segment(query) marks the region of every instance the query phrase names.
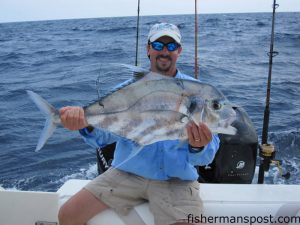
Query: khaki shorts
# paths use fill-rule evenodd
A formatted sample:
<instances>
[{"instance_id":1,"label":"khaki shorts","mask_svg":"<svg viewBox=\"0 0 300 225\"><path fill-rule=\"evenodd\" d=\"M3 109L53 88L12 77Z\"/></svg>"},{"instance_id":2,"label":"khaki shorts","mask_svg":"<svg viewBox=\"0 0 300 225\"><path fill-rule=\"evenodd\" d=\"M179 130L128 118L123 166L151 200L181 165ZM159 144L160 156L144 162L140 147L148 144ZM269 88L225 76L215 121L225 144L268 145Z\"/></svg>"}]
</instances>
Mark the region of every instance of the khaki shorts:
<instances>
[{"instance_id":1,"label":"khaki shorts","mask_svg":"<svg viewBox=\"0 0 300 225\"><path fill-rule=\"evenodd\" d=\"M202 203L199 194L199 183L196 181L182 181L178 179L174 179L166 181L159 181L151 180L113 168L112 168L107 171L96 178L85 186L85 189L92 193L96 197L104 203L115 210L121 215L126 215L136 205L149 201L149 207L154 216L155 222L156 225L167 225L179 222L187 222L188 217L192 215L193 217L201 215L202 207Z\"/></svg>"}]
</instances>

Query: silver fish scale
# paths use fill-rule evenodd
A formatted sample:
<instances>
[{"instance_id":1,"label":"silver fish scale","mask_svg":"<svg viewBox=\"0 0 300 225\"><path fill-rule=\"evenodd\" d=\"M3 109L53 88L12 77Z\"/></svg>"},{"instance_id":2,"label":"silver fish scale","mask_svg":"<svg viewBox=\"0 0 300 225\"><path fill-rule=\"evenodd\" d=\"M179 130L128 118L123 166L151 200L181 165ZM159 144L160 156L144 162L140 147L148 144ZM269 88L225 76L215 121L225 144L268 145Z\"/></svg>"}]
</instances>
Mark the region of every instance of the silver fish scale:
<instances>
[{"instance_id":1,"label":"silver fish scale","mask_svg":"<svg viewBox=\"0 0 300 225\"><path fill-rule=\"evenodd\" d=\"M144 77L147 79L142 79L134 83L132 83L104 97L98 102L96 102L91 105L85 108L85 112L87 116L92 115L99 114L114 113L123 111L127 110L137 103L143 97L157 92L164 93L174 93L175 95L186 96L192 96L196 95L206 100L217 99L225 99L221 92L220 92L215 88L211 85L190 80L182 80L171 78L165 76L159 75L159 79L155 73L155 79L147 78L154 74L150 73Z\"/></svg>"},{"instance_id":2,"label":"silver fish scale","mask_svg":"<svg viewBox=\"0 0 300 225\"><path fill-rule=\"evenodd\" d=\"M187 139L185 128L187 123L191 120L198 122L202 121L203 112L209 111L204 109L207 101L227 101L221 92L211 85L191 80L181 80L167 77L150 72L143 78L126 86L120 88L106 96L104 96L101 100L90 105L85 108L85 115L88 123L92 125L132 140L141 145L146 145L160 140ZM219 119L221 117L208 115L211 118ZM210 109L209 113L214 113Z\"/></svg>"},{"instance_id":3,"label":"silver fish scale","mask_svg":"<svg viewBox=\"0 0 300 225\"><path fill-rule=\"evenodd\" d=\"M100 126L104 129L108 131L127 138L132 140L141 145L151 144L159 140L186 139L187 136L184 129L189 119L184 120L185 116L180 113L172 111L166 111L154 112L147 111L149 112L135 113L119 113L117 118L112 115L108 116L99 123L106 127Z\"/></svg>"}]
</instances>

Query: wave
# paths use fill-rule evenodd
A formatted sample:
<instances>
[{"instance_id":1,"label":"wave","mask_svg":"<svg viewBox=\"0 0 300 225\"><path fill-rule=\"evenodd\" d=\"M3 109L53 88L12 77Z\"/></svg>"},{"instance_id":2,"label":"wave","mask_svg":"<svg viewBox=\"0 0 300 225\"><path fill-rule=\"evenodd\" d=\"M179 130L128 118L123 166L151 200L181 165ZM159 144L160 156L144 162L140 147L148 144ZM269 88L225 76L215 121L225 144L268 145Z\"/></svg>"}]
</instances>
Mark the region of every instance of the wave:
<instances>
[{"instance_id":1,"label":"wave","mask_svg":"<svg viewBox=\"0 0 300 225\"><path fill-rule=\"evenodd\" d=\"M30 56L30 54L26 54L21 52L7 52L7 53L1 56L0 56L3 61L17 60Z\"/></svg>"},{"instance_id":2,"label":"wave","mask_svg":"<svg viewBox=\"0 0 300 225\"><path fill-rule=\"evenodd\" d=\"M74 27L70 29L73 31L88 32L93 32L97 30L94 28L80 27Z\"/></svg>"},{"instance_id":3,"label":"wave","mask_svg":"<svg viewBox=\"0 0 300 225\"><path fill-rule=\"evenodd\" d=\"M97 164L91 164L86 168L82 168L77 172L73 173L69 175L67 175L58 180L58 182L62 184L71 179L85 179L90 180L95 178L98 174L97 168Z\"/></svg>"},{"instance_id":4,"label":"wave","mask_svg":"<svg viewBox=\"0 0 300 225\"><path fill-rule=\"evenodd\" d=\"M205 22L210 24L217 25L220 21L221 23L221 19L217 18L209 18L205 20Z\"/></svg>"},{"instance_id":5,"label":"wave","mask_svg":"<svg viewBox=\"0 0 300 225\"><path fill-rule=\"evenodd\" d=\"M292 42L298 46L300 46L300 34L298 33L284 33L276 32L275 37L275 42Z\"/></svg>"},{"instance_id":6,"label":"wave","mask_svg":"<svg viewBox=\"0 0 300 225\"><path fill-rule=\"evenodd\" d=\"M294 155L297 154L300 148L300 131L299 129L295 129L293 130L289 130L277 132L274 132L270 133L269 138L270 136L270 141L274 143L277 147L278 150L282 152L287 153Z\"/></svg>"},{"instance_id":7,"label":"wave","mask_svg":"<svg viewBox=\"0 0 300 225\"><path fill-rule=\"evenodd\" d=\"M96 32L99 33L121 33L132 32L137 28L133 27L116 27L114 28L105 28L97 29Z\"/></svg>"},{"instance_id":8,"label":"wave","mask_svg":"<svg viewBox=\"0 0 300 225\"><path fill-rule=\"evenodd\" d=\"M300 170L299 166L300 160L299 154L300 144L300 129L294 129L290 130L274 132L269 133L269 143L273 143L276 151L276 155L275 159L280 159L281 165L281 169L280 171L278 167L274 166L270 167L269 175L267 179L269 183L278 184L299 184ZM290 173L290 178L286 178L281 176L281 172L283 172L283 174Z\"/></svg>"},{"instance_id":9,"label":"wave","mask_svg":"<svg viewBox=\"0 0 300 225\"><path fill-rule=\"evenodd\" d=\"M58 50L54 48L52 49L48 49L38 50L32 53L40 56L47 56L55 54L59 53L58 52Z\"/></svg>"},{"instance_id":10,"label":"wave","mask_svg":"<svg viewBox=\"0 0 300 225\"><path fill-rule=\"evenodd\" d=\"M256 24L257 27L263 27L267 26L267 24L261 21L258 21Z\"/></svg>"}]
</instances>

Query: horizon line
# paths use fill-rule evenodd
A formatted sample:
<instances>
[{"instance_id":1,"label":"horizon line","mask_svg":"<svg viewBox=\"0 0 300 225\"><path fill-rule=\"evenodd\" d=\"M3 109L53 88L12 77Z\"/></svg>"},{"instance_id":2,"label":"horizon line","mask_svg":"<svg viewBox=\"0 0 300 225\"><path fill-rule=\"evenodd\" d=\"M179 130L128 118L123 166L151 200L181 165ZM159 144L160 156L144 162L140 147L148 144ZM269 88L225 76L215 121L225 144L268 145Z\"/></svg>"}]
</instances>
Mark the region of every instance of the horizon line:
<instances>
[{"instance_id":1,"label":"horizon line","mask_svg":"<svg viewBox=\"0 0 300 225\"><path fill-rule=\"evenodd\" d=\"M0 20L0 24L9 23L14 23L33 22L42 22L51 21L70 20L74 20L89 19L93 19L112 18L116 18L133 17L137 17L137 15L121 15L123 16L111 15L113 16L109 16L89 17L77 17L71 18L73 17L65 18L55 18L30 20L19 20L5 21L1 21L1 18ZM269 13L271 14L273 12L262 11L259 11L255 12L216 12L198 13L198 15L202 15L227 14L250 14L265 13ZM140 15L140 17L160 16L170 16L183 15L181 16L188 15L194 15L194 13L185 13L181 14L158 14L144 15ZM300 11L278 11L275 13L300 13Z\"/></svg>"}]
</instances>

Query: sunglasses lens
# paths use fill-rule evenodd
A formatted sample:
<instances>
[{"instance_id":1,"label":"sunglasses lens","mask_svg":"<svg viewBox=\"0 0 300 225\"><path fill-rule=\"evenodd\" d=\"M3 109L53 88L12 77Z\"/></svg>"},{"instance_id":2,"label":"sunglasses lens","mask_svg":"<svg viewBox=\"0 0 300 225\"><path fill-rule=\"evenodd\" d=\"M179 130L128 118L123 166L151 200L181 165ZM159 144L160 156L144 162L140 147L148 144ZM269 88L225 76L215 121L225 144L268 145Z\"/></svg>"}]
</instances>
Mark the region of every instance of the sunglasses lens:
<instances>
[{"instance_id":1,"label":"sunglasses lens","mask_svg":"<svg viewBox=\"0 0 300 225\"><path fill-rule=\"evenodd\" d=\"M151 44L153 49L157 50L155 51L159 51L163 50L164 46L164 44L160 42L152 42Z\"/></svg>"},{"instance_id":2,"label":"sunglasses lens","mask_svg":"<svg viewBox=\"0 0 300 225\"><path fill-rule=\"evenodd\" d=\"M174 51L179 47L177 43L173 42L172 43L168 43L167 46L168 51Z\"/></svg>"}]
</instances>

